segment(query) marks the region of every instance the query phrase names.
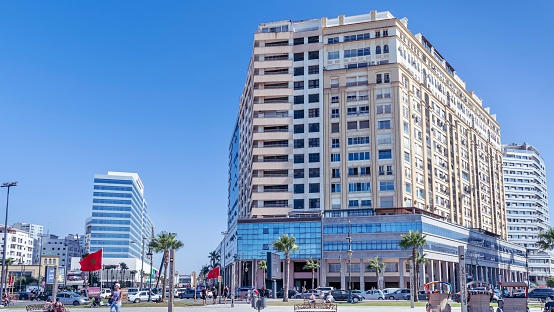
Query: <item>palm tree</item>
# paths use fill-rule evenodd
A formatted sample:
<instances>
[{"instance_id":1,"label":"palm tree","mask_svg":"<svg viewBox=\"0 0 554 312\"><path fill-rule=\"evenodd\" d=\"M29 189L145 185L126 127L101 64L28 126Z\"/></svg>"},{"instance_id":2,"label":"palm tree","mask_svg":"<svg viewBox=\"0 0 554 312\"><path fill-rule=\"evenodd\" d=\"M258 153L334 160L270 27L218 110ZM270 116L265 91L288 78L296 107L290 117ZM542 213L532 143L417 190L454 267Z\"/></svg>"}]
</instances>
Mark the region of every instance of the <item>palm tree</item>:
<instances>
[{"instance_id":1,"label":"palm tree","mask_svg":"<svg viewBox=\"0 0 554 312\"><path fill-rule=\"evenodd\" d=\"M315 261L310 257L307 261L303 268L305 270L311 270L312 272L312 289L316 288L315 287L314 285L315 283L315 270L319 268L320 266L320 264L318 260L315 260Z\"/></svg>"},{"instance_id":2,"label":"palm tree","mask_svg":"<svg viewBox=\"0 0 554 312\"><path fill-rule=\"evenodd\" d=\"M267 264L266 260L260 260L258 263L258 269L262 269L264 278L263 276L264 283L263 284L265 288L266 282L265 284L266 278Z\"/></svg>"},{"instance_id":3,"label":"palm tree","mask_svg":"<svg viewBox=\"0 0 554 312\"><path fill-rule=\"evenodd\" d=\"M426 254L422 254L418 251L416 255L416 259L414 268L414 278L415 284L414 282L415 289L419 289L419 269L421 264L426 265L429 261L430 260L426 259ZM409 260L410 260L414 259L410 255Z\"/></svg>"},{"instance_id":4,"label":"palm tree","mask_svg":"<svg viewBox=\"0 0 554 312\"><path fill-rule=\"evenodd\" d=\"M376 271L377 284L379 289L382 289L382 286L380 282L379 283L379 278L382 273L384 274L385 269L386 267L386 263L381 261L380 261L378 257L376 257L372 259L371 258L368 265L367 266L368 269L375 269Z\"/></svg>"},{"instance_id":5,"label":"palm tree","mask_svg":"<svg viewBox=\"0 0 554 312\"><path fill-rule=\"evenodd\" d=\"M177 235L176 233L170 233L163 231L153 238L149 244L149 248L150 248L155 252L163 252L164 268L165 276L171 276L168 274L169 256L169 250L172 249L177 250L183 247L183 243L176 239ZM165 301L166 295L165 289L166 287L166 279L164 279L163 284L162 301Z\"/></svg>"},{"instance_id":6,"label":"palm tree","mask_svg":"<svg viewBox=\"0 0 554 312\"><path fill-rule=\"evenodd\" d=\"M276 250L285 254L286 263L285 270L285 286L283 298L283 302L288 302L289 279L289 275L290 257L290 252L300 249L300 248L295 242L296 240L294 236L286 234L281 235L283 236L277 238L277 240L273 242L273 246Z\"/></svg>"},{"instance_id":7,"label":"palm tree","mask_svg":"<svg viewBox=\"0 0 554 312\"><path fill-rule=\"evenodd\" d=\"M415 270L416 265L415 263L417 259L417 249L421 248L422 246L426 245L426 236L421 233L422 232L410 230L408 234L401 235L401 240L399 244L400 247L406 250L411 248L412 254L411 258L413 263L413 267ZM412 294L414 301L418 301L417 295ZM414 284L414 292L417 291Z\"/></svg>"},{"instance_id":8,"label":"palm tree","mask_svg":"<svg viewBox=\"0 0 554 312\"><path fill-rule=\"evenodd\" d=\"M209 253L210 265L210 266L212 269L218 266L219 265L220 255L215 251L213 251Z\"/></svg>"},{"instance_id":9,"label":"palm tree","mask_svg":"<svg viewBox=\"0 0 554 312\"><path fill-rule=\"evenodd\" d=\"M132 281L133 281L132 284L134 287L135 285L135 277L138 272L137 270L132 270L128 273L130 273Z\"/></svg>"},{"instance_id":10,"label":"palm tree","mask_svg":"<svg viewBox=\"0 0 554 312\"><path fill-rule=\"evenodd\" d=\"M203 278L201 279L205 279L205 278L209 272L210 270L210 265L206 264L205 264L200 271L199 275Z\"/></svg>"},{"instance_id":11,"label":"palm tree","mask_svg":"<svg viewBox=\"0 0 554 312\"><path fill-rule=\"evenodd\" d=\"M129 269L126 263L124 262L122 262L118 265L120 266L121 276L122 284L126 286L125 273L127 269Z\"/></svg>"},{"instance_id":12,"label":"palm tree","mask_svg":"<svg viewBox=\"0 0 554 312\"><path fill-rule=\"evenodd\" d=\"M550 250L554 249L554 229L551 227L547 227L549 228L545 231L541 232L538 235L539 241L538 239L537 243L540 248L541 249L546 250Z\"/></svg>"}]
</instances>

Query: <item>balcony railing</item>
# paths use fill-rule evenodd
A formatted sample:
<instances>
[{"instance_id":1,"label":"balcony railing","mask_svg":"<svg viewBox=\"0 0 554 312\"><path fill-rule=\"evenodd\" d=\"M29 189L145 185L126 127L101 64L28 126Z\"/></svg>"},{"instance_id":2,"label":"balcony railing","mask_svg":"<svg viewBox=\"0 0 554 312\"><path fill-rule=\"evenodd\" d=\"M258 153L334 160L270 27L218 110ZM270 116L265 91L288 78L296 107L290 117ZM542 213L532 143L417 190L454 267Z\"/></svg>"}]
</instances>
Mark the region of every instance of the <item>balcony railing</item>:
<instances>
[{"instance_id":1,"label":"balcony railing","mask_svg":"<svg viewBox=\"0 0 554 312\"><path fill-rule=\"evenodd\" d=\"M257 160L252 161L255 162L269 162L267 163L272 162L289 162L292 160L286 159L259 159Z\"/></svg>"},{"instance_id":2,"label":"balcony railing","mask_svg":"<svg viewBox=\"0 0 554 312\"><path fill-rule=\"evenodd\" d=\"M289 147L289 145L287 144L273 144L271 145L265 145L261 147L264 148L272 148L285 147Z\"/></svg>"},{"instance_id":3,"label":"balcony railing","mask_svg":"<svg viewBox=\"0 0 554 312\"><path fill-rule=\"evenodd\" d=\"M355 81L351 82L347 82L346 85L347 86L356 86L357 84L357 82Z\"/></svg>"},{"instance_id":4,"label":"balcony railing","mask_svg":"<svg viewBox=\"0 0 554 312\"><path fill-rule=\"evenodd\" d=\"M265 204L264 203L263 208L275 208L286 207L290 207L290 205L288 204Z\"/></svg>"},{"instance_id":5,"label":"balcony railing","mask_svg":"<svg viewBox=\"0 0 554 312\"><path fill-rule=\"evenodd\" d=\"M333 84L334 83L330 84L330 87L333 88L338 88L339 87L339 83L335 83Z\"/></svg>"},{"instance_id":6,"label":"balcony railing","mask_svg":"<svg viewBox=\"0 0 554 312\"><path fill-rule=\"evenodd\" d=\"M288 129L261 129L263 130L258 133L266 133L283 132L292 132Z\"/></svg>"},{"instance_id":7,"label":"balcony railing","mask_svg":"<svg viewBox=\"0 0 554 312\"><path fill-rule=\"evenodd\" d=\"M254 118L282 118L289 117L289 114L287 113L281 113L269 114L265 113L267 114L254 114Z\"/></svg>"}]
</instances>

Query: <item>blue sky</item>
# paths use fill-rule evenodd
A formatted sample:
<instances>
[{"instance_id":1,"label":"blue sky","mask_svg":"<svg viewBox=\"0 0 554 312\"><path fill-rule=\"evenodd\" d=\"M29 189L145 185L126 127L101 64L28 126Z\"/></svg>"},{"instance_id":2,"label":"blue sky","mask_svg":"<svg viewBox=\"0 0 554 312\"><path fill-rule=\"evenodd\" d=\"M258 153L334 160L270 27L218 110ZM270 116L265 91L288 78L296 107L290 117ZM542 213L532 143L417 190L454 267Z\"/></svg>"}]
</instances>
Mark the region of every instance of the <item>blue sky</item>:
<instances>
[{"instance_id":1,"label":"blue sky","mask_svg":"<svg viewBox=\"0 0 554 312\"><path fill-rule=\"evenodd\" d=\"M218 242L226 224L228 147L251 52L253 35L258 23L287 19L295 20L363 14L372 10L389 11L397 18L407 17L412 33L423 33L456 70L499 119L503 143L528 142L540 150L547 163L550 182L553 176L552 117L551 74L554 70L550 56L554 47L549 37L554 17L554 2L476 1L295 1L237 1L4 1L0 3L0 123L3 129L0 146L0 181L20 181L11 194L9 223L20 221L42 224L53 234L84 233L84 221L91 213L93 174L111 171L138 172L144 183L150 211L157 230L175 231L186 246L177 254L177 269L182 273L198 271Z\"/></svg>"}]
</instances>

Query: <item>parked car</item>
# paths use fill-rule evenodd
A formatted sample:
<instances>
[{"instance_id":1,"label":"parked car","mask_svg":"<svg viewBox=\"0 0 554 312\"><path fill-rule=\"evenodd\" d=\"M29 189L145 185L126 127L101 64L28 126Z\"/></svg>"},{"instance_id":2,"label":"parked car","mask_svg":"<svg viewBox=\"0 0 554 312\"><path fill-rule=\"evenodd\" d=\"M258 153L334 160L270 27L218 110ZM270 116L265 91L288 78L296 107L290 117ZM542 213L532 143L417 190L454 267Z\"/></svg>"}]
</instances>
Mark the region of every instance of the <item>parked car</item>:
<instances>
[{"instance_id":1,"label":"parked car","mask_svg":"<svg viewBox=\"0 0 554 312\"><path fill-rule=\"evenodd\" d=\"M421 301L427 301L427 295L425 291L424 290L420 290L417 295L418 300ZM403 296L405 300L410 300L411 298L411 294L409 293Z\"/></svg>"},{"instance_id":2,"label":"parked car","mask_svg":"<svg viewBox=\"0 0 554 312\"><path fill-rule=\"evenodd\" d=\"M313 291L316 298L323 298L322 296L322 292L318 290L314 289L310 289L303 293L298 293L292 298L299 299L310 299Z\"/></svg>"},{"instance_id":3,"label":"parked car","mask_svg":"<svg viewBox=\"0 0 554 312\"><path fill-rule=\"evenodd\" d=\"M252 291L253 289L253 287L251 286L243 286L245 287L241 287L237 289L236 289L235 293L235 297L238 298L246 298L247 294L249 290Z\"/></svg>"},{"instance_id":4,"label":"parked car","mask_svg":"<svg viewBox=\"0 0 554 312\"><path fill-rule=\"evenodd\" d=\"M410 289L399 289L395 291L386 295L386 298L390 300L402 300L406 299L403 297L408 294L410 294Z\"/></svg>"},{"instance_id":5,"label":"parked car","mask_svg":"<svg viewBox=\"0 0 554 312\"><path fill-rule=\"evenodd\" d=\"M535 298L543 300L550 300L554 299L554 289L550 288L536 288L529 292L528 297L531 298Z\"/></svg>"},{"instance_id":6,"label":"parked car","mask_svg":"<svg viewBox=\"0 0 554 312\"><path fill-rule=\"evenodd\" d=\"M139 292L129 295L128 296L128 302L136 303L140 303L142 301L148 301L148 292L146 291L139 291ZM161 294L152 294L151 292L151 301L156 302L160 301L161 299Z\"/></svg>"},{"instance_id":7,"label":"parked car","mask_svg":"<svg viewBox=\"0 0 554 312\"><path fill-rule=\"evenodd\" d=\"M321 291L322 295L322 297L323 297L330 292L336 289L333 287L318 287L315 289Z\"/></svg>"},{"instance_id":8,"label":"parked car","mask_svg":"<svg viewBox=\"0 0 554 312\"><path fill-rule=\"evenodd\" d=\"M89 298L80 296L79 294L72 292L60 292L56 294L56 299L58 299L65 305L73 305L75 306L91 304ZM52 301L52 295L50 294L51 295L47 297Z\"/></svg>"},{"instance_id":9,"label":"parked car","mask_svg":"<svg viewBox=\"0 0 554 312\"><path fill-rule=\"evenodd\" d=\"M196 291L196 298L201 298L201 294L202 295L200 290L188 289L183 292L181 292L178 294L178 298L183 299L193 299Z\"/></svg>"},{"instance_id":10,"label":"parked car","mask_svg":"<svg viewBox=\"0 0 554 312\"><path fill-rule=\"evenodd\" d=\"M294 298L300 293L294 289L289 289L288 292L288 298ZM284 289L279 290L276 295L277 297L278 298L283 298L284 293Z\"/></svg>"},{"instance_id":11,"label":"parked car","mask_svg":"<svg viewBox=\"0 0 554 312\"><path fill-rule=\"evenodd\" d=\"M139 288L128 288L127 290L129 295L135 293L137 293L139 290Z\"/></svg>"},{"instance_id":12,"label":"parked car","mask_svg":"<svg viewBox=\"0 0 554 312\"><path fill-rule=\"evenodd\" d=\"M19 300L32 300L36 299L36 294L35 294L31 292L21 292L17 295L19 296Z\"/></svg>"},{"instance_id":13,"label":"parked car","mask_svg":"<svg viewBox=\"0 0 554 312\"><path fill-rule=\"evenodd\" d=\"M386 298L386 295L394 292L400 289L401 288L386 288L382 290Z\"/></svg>"},{"instance_id":14,"label":"parked car","mask_svg":"<svg viewBox=\"0 0 554 312\"><path fill-rule=\"evenodd\" d=\"M376 290L368 290L362 293L361 295L364 299L371 300L384 300L385 298L384 292L378 289L374 289Z\"/></svg>"},{"instance_id":15,"label":"parked car","mask_svg":"<svg viewBox=\"0 0 554 312\"><path fill-rule=\"evenodd\" d=\"M335 301L347 301L349 296L349 292L346 290L334 290L332 291L331 292L331 296L332 295ZM363 297L358 294L352 293L352 302L355 303L359 302L363 300Z\"/></svg>"},{"instance_id":16,"label":"parked car","mask_svg":"<svg viewBox=\"0 0 554 312\"><path fill-rule=\"evenodd\" d=\"M45 301L52 295L51 292L46 292L39 294L36 299L37 301L40 300Z\"/></svg>"},{"instance_id":17,"label":"parked car","mask_svg":"<svg viewBox=\"0 0 554 312\"><path fill-rule=\"evenodd\" d=\"M100 298L106 298L111 297L112 293L111 289L107 288L103 289L102 289L100 294Z\"/></svg>"}]
</instances>

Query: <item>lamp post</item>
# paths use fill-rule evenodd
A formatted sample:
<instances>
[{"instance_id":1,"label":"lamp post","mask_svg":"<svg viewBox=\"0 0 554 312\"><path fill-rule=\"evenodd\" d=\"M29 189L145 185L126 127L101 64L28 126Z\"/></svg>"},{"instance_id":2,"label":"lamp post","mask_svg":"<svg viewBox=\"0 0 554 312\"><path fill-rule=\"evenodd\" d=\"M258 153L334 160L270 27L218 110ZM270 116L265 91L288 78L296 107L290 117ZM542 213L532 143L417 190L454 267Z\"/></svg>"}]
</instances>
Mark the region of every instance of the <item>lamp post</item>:
<instances>
[{"instance_id":1,"label":"lamp post","mask_svg":"<svg viewBox=\"0 0 554 312\"><path fill-rule=\"evenodd\" d=\"M353 250L352 252L351 243L352 239L351 235L350 226L350 220L348 220L348 235L346 239L347 239L348 245L348 249L347 253L348 257L348 271L349 277L348 294L348 298L347 302L352 304L352 296L351 277L351 261Z\"/></svg>"},{"instance_id":2,"label":"lamp post","mask_svg":"<svg viewBox=\"0 0 554 312\"><path fill-rule=\"evenodd\" d=\"M151 290L152 280L152 261L153 255L152 250L150 247L148 250L147 257L149 258L150 262L150 266L149 283L148 302L151 302L151 294L152 288Z\"/></svg>"},{"instance_id":3,"label":"lamp post","mask_svg":"<svg viewBox=\"0 0 554 312\"><path fill-rule=\"evenodd\" d=\"M529 269L529 250L530 249L526 248L526 255L525 253L526 259L526 273L527 285L530 286L530 282Z\"/></svg>"},{"instance_id":4,"label":"lamp post","mask_svg":"<svg viewBox=\"0 0 554 312\"><path fill-rule=\"evenodd\" d=\"M5 265L7 249L7 241L8 219L9 198L10 188L10 187L15 186L17 186L17 182L4 182L0 187L7 187L7 191L6 210L5 216L4 237L4 244L2 262L2 267L0 287L0 298L3 298L3 290L5 283L6 279L5 272Z\"/></svg>"},{"instance_id":5,"label":"lamp post","mask_svg":"<svg viewBox=\"0 0 554 312\"><path fill-rule=\"evenodd\" d=\"M221 231L221 235L223 235L222 248L222 256L220 256L221 266L220 264L221 270L222 281L218 284L220 284L219 291L219 304L221 304L222 297L221 288L221 284L225 285L225 262L226 258L225 249L226 242L225 242L228 231Z\"/></svg>"},{"instance_id":6,"label":"lamp post","mask_svg":"<svg viewBox=\"0 0 554 312\"><path fill-rule=\"evenodd\" d=\"M143 236L142 239L141 257L141 278L140 287L142 290L143 286L144 268L144 244L146 239L147 238Z\"/></svg>"}]
</instances>

